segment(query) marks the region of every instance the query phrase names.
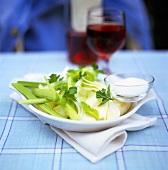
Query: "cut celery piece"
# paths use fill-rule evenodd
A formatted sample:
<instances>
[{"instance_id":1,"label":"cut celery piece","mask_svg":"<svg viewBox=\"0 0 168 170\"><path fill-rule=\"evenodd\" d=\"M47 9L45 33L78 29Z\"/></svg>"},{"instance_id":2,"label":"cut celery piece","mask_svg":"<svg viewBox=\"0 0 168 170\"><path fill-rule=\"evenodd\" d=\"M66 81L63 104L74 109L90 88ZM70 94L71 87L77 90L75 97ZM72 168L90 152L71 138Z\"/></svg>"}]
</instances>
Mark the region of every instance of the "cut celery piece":
<instances>
[{"instance_id":1,"label":"cut celery piece","mask_svg":"<svg viewBox=\"0 0 168 170\"><path fill-rule=\"evenodd\" d=\"M64 116L66 116L65 108L63 106L59 105L53 108L53 109L60 114Z\"/></svg>"},{"instance_id":2,"label":"cut celery piece","mask_svg":"<svg viewBox=\"0 0 168 170\"><path fill-rule=\"evenodd\" d=\"M38 87L40 84L45 86L47 84L43 82L37 82L23 81L19 81L16 83L19 83L26 87Z\"/></svg>"},{"instance_id":3,"label":"cut celery piece","mask_svg":"<svg viewBox=\"0 0 168 170\"><path fill-rule=\"evenodd\" d=\"M48 102L49 101L45 98L41 98L39 99L34 99L20 100L17 102L20 104L39 104Z\"/></svg>"},{"instance_id":4,"label":"cut celery piece","mask_svg":"<svg viewBox=\"0 0 168 170\"><path fill-rule=\"evenodd\" d=\"M99 120L99 112L95 109L90 107L87 103L83 102L81 102L82 107L85 113L93 117L97 120Z\"/></svg>"},{"instance_id":5,"label":"cut celery piece","mask_svg":"<svg viewBox=\"0 0 168 170\"><path fill-rule=\"evenodd\" d=\"M47 89L42 89L34 88L33 90L32 88L32 93L36 96L42 98L46 98L53 101L57 102L59 100L59 96L56 91L51 90Z\"/></svg>"},{"instance_id":6,"label":"cut celery piece","mask_svg":"<svg viewBox=\"0 0 168 170\"><path fill-rule=\"evenodd\" d=\"M48 79L47 79L45 75L44 78L49 89L53 91L55 90L50 84Z\"/></svg>"},{"instance_id":7,"label":"cut celery piece","mask_svg":"<svg viewBox=\"0 0 168 170\"><path fill-rule=\"evenodd\" d=\"M79 116L75 110L68 104L66 102L65 109L66 113L69 117L70 119L75 120L81 120L80 116Z\"/></svg>"},{"instance_id":8,"label":"cut celery piece","mask_svg":"<svg viewBox=\"0 0 168 170\"><path fill-rule=\"evenodd\" d=\"M38 99L37 97L32 94L30 90L22 85L23 84L17 83L12 83L13 88L14 87L22 94L28 99ZM61 115L52 109L52 108L45 104L37 104L38 107L47 113L51 115L56 116L61 118L65 118L65 117Z\"/></svg>"},{"instance_id":9,"label":"cut celery piece","mask_svg":"<svg viewBox=\"0 0 168 170\"><path fill-rule=\"evenodd\" d=\"M56 82L50 83L51 87L52 87L56 90L63 86L67 86L67 85L66 81L58 81Z\"/></svg>"},{"instance_id":10,"label":"cut celery piece","mask_svg":"<svg viewBox=\"0 0 168 170\"><path fill-rule=\"evenodd\" d=\"M16 88L14 89L16 89L28 99L37 99L37 97L32 94L30 90L22 85L23 84L17 83L12 83L12 86Z\"/></svg>"},{"instance_id":11,"label":"cut celery piece","mask_svg":"<svg viewBox=\"0 0 168 170\"><path fill-rule=\"evenodd\" d=\"M62 118L67 118L67 117L60 114L47 105L45 104L38 104L39 107L45 112L46 112L51 115L54 116Z\"/></svg>"}]
</instances>

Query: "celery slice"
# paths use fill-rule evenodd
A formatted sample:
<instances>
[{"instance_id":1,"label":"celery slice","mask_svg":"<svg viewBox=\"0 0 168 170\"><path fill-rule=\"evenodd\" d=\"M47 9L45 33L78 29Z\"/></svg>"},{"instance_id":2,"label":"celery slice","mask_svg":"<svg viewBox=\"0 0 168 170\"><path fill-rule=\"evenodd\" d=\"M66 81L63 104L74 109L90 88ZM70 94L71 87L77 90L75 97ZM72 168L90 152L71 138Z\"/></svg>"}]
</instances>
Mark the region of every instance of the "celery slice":
<instances>
[{"instance_id":1,"label":"celery slice","mask_svg":"<svg viewBox=\"0 0 168 170\"><path fill-rule=\"evenodd\" d=\"M46 89L42 89L34 88L33 90L32 88L32 93L36 96L42 98L46 98L53 101L57 102L59 100L59 96L57 92L52 90Z\"/></svg>"},{"instance_id":2,"label":"celery slice","mask_svg":"<svg viewBox=\"0 0 168 170\"><path fill-rule=\"evenodd\" d=\"M26 87L38 87L40 84L45 86L47 84L43 82L37 82L23 81L19 81L16 83L19 83Z\"/></svg>"},{"instance_id":3,"label":"celery slice","mask_svg":"<svg viewBox=\"0 0 168 170\"><path fill-rule=\"evenodd\" d=\"M79 116L75 110L68 104L66 102L65 108L66 114L71 118L69 119L76 120L81 120L80 116Z\"/></svg>"},{"instance_id":4,"label":"celery slice","mask_svg":"<svg viewBox=\"0 0 168 170\"><path fill-rule=\"evenodd\" d=\"M50 107L48 105L44 104L38 104L39 107L45 112L46 112L51 115L54 116L62 118L67 118L67 117L60 114Z\"/></svg>"},{"instance_id":5,"label":"celery slice","mask_svg":"<svg viewBox=\"0 0 168 170\"><path fill-rule=\"evenodd\" d=\"M21 104L39 104L48 102L49 101L45 98L42 98L38 99L32 99L22 100L18 100L18 103Z\"/></svg>"},{"instance_id":6,"label":"celery slice","mask_svg":"<svg viewBox=\"0 0 168 170\"><path fill-rule=\"evenodd\" d=\"M61 88L59 87L67 86L67 82L65 81L59 81L51 83L50 82L51 87L52 87L56 90Z\"/></svg>"},{"instance_id":7,"label":"celery slice","mask_svg":"<svg viewBox=\"0 0 168 170\"><path fill-rule=\"evenodd\" d=\"M44 78L49 89L53 91L55 90L50 84L48 79L47 79L45 75Z\"/></svg>"},{"instance_id":8,"label":"celery slice","mask_svg":"<svg viewBox=\"0 0 168 170\"><path fill-rule=\"evenodd\" d=\"M97 120L99 120L99 112L95 109L90 107L87 103L83 102L81 102L82 107L85 113L93 117Z\"/></svg>"},{"instance_id":9,"label":"celery slice","mask_svg":"<svg viewBox=\"0 0 168 170\"><path fill-rule=\"evenodd\" d=\"M37 97L32 94L30 90L22 85L23 84L17 83L12 83L12 86L16 89L28 99L37 99Z\"/></svg>"}]
</instances>

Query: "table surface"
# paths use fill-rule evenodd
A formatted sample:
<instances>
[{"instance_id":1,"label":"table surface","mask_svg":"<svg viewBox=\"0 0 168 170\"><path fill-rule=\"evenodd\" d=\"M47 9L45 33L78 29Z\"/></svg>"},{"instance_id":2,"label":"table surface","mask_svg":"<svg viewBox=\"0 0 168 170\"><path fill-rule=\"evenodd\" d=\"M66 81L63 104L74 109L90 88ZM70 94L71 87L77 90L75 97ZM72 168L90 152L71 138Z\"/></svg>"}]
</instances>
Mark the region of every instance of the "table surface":
<instances>
[{"instance_id":1,"label":"table surface","mask_svg":"<svg viewBox=\"0 0 168 170\"><path fill-rule=\"evenodd\" d=\"M137 113L144 116L157 117L157 121L155 125L140 131L132 132L128 132L128 138L124 146L119 150L95 164L94 164L89 161L68 144L64 140L51 130L49 126L45 125L32 114L25 110L8 96L12 91L8 87L9 82L15 77L22 77L28 73L49 73L62 71L65 66L76 67L68 62L66 52L16 53L0 53L0 135L0 170L31 170L58 170L73 170L78 169L82 170L91 169L100 170L104 169L108 170L145 170L167 170L168 150L168 51L153 51L139 52L123 51L115 54L110 61L110 67L113 72L135 72L146 73L155 76L154 90L157 96L156 100L151 101L142 106Z\"/></svg>"}]
</instances>

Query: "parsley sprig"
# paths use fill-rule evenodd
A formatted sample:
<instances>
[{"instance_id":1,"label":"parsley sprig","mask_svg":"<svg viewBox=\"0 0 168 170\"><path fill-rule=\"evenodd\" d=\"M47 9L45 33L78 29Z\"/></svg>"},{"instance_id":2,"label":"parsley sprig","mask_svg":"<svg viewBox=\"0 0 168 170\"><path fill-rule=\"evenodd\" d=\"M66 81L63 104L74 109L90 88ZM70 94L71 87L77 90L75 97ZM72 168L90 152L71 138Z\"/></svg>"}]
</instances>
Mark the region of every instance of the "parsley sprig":
<instances>
[{"instance_id":1,"label":"parsley sprig","mask_svg":"<svg viewBox=\"0 0 168 170\"><path fill-rule=\"evenodd\" d=\"M113 100L112 96L111 98L110 86L110 84L107 89L107 92L106 89L103 88L103 89L96 92L96 98L102 98L102 102L98 105L100 106L104 104L110 100Z\"/></svg>"},{"instance_id":2,"label":"parsley sprig","mask_svg":"<svg viewBox=\"0 0 168 170\"><path fill-rule=\"evenodd\" d=\"M103 70L99 70L98 67L98 65L94 63L91 65L94 71L98 73L96 74L102 73L100 74L104 74L104 71Z\"/></svg>"},{"instance_id":3,"label":"parsley sprig","mask_svg":"<svg viewBox=\"0 0 168 170\"><path fill-rule=\"evenodd\" d=\"M64 95L62 95L66 98L70 98L74 100L76 100L76 98L75 94L77 94L77 87L70 87L69 89L64 91Z\"/></svg>"},{"instance_id":4,"label":"parsley sprig","mask_svg":"<svg viewBox=\"0 0 168 170\"><path fill-rule=\"evenodd\" d=\"M64 78L59 76L61 75L53 74L52 74L48 77L51 77L48 79L49 83L60 81Z\"/></svg>"}]
</instances>

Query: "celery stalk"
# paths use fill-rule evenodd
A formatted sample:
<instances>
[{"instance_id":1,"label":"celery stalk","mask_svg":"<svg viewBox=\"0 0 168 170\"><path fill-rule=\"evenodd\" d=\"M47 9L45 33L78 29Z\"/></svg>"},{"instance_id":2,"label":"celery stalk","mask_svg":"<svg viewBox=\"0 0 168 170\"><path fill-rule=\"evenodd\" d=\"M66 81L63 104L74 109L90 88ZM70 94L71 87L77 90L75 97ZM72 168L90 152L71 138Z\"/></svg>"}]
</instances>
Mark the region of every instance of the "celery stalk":
<instances>
[{"instance_id":1,"label":"celery stalk","mask_svg":"<svg viewBox=\"0 0 168 170\"><path fill-rule=\"evenodd\" d=\"M81 120L80 116L79 116L75 110L68 104L66 102L65 108L66 114L71 118L69 119L76 120Z\"/></svg>"},{"instance_id":2,"label":"celery stalk","mask_svg":"<svg viewBox=\"0 0 168 170\"><path fill-rule=\"evenodd\" d=\"M38 87L40 84L45 86L47 84L43 82L37 82L23 81L19 81L16 83L19 83L26 87Z\"/></svg>"},{"instance_id":3,"label":"celery stalk","mask_svg":"<svg viewBox=\"0 0 168 170\"><path fill-rule=\"evenodd\" d=\"M51 83L50 82L50 86L54 88L56 90L61 89L59 88L64 86L65 88L67 85L66 81L59 81ZM45 85L44 87L46 87Z\"/></svg>"},{"instance_id":4,"label":"celery stalk","mask_svg":"<svg viewBox=\"0 0 168 170\"><path fill-rule=\"evenodd\" d=\"M45 75L44 78L49 89L53 91L55 90L50 84L47 78L46 77Z\"/></svg>"},{"instance_id":5,"label":"celery stalk","mask_svg":"<svg viewBox=\"0 0 168 170\"><path fill-rule=\"evenodd\" d=\"M55 101L55 102L59 100L59 96L56 91L51 90L47 89L42 89L34 88L33 90L32 88L32 93L36 96L42 98L46 98L50 100Z\"/></svg>"},{"instance_id":6,"label":"celery stalk","mask_svg":"<svg viewBox=\"0 0 168 170\"><path fill-rule=\"evenodd\" d=\"M39 104L48 102L49 101L45 98L42 98L38 99L32 99L22 100L18 100L18 103L21 104Z\"/></svg>"},{"instance_id":7,"label":"celery stalk","mask_svg":"<svg viewBox=\"0 0 168 170\"><path fill-rule=\"evenodd\" d=\"M93 117L97 120L99 120L99 114L97 110L93 108L90 107L87 103L83 102L81 102L81 105L85 112L87 114Z\"/></svg>"},{"instance_id":8,"label":"celery stalk","mask_svg":"<svg viewBox=\"0 0 168 170\"><path fill-rule=\"evenodd\" d=\"M13 88L14 87L22 94L28 99L39 99L34 95L32 94L30 90L22 85L23 84L17 83L12 83ZM65 117L61 115L54 110L52 108L45 104L37 104L39 108L43 110L49 114L55 116L62 118L66 118Z\"/></svg>"}]
</instances>

